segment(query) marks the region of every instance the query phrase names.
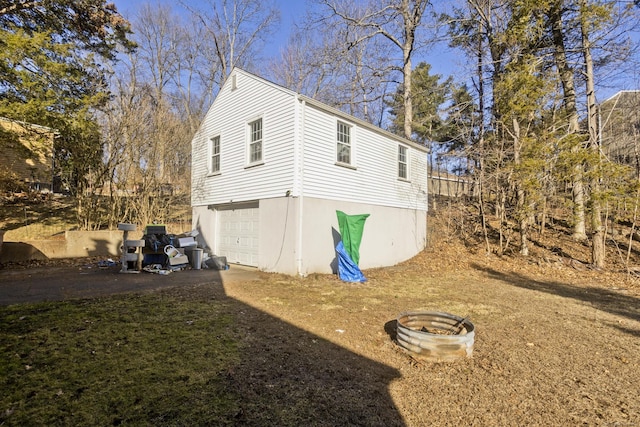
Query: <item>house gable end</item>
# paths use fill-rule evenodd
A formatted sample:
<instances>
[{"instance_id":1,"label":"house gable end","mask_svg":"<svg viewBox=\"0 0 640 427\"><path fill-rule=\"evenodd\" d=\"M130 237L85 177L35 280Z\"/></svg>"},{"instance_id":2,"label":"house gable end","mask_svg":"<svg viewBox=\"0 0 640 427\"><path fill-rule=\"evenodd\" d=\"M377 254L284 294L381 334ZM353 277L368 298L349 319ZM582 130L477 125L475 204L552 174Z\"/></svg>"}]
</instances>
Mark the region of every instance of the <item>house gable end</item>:
<instances>
[{"instance_id":1,"label":"house gable end","mask_svg":"<svg viewBox=\"0 0 640 427\"><path fill-rule=\"evenodd\" d=\"M192 141L192 205L211 205L276 197L283 195L293 187L293 173L295 93L237 68L235 68L225 82L205 117ZM220 169L211 174L212 154L211 141L214 137L219 151L215 160Z\"/></svg>"}]
</instances>

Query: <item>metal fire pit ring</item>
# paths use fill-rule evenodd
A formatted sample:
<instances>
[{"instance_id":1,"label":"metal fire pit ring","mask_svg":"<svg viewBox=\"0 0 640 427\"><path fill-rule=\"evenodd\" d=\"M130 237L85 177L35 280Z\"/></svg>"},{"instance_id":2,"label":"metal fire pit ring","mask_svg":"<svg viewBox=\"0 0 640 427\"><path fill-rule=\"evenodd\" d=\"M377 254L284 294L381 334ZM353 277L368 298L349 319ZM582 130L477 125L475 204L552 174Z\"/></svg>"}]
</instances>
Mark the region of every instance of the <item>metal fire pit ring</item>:
<instances>
[{"instance_id":1,"label":"metal fire pit ring","mask_svg":"<svg viewBox=\"0 0 640 427\"><path fill-rule=\"evenodd\" d=\"M427 361L449 361L472 356L475 333L475 326L466 318L443 312L406 312L400 314L397 319L397 342L416 359Z\"/></svg>"}]
</instances>

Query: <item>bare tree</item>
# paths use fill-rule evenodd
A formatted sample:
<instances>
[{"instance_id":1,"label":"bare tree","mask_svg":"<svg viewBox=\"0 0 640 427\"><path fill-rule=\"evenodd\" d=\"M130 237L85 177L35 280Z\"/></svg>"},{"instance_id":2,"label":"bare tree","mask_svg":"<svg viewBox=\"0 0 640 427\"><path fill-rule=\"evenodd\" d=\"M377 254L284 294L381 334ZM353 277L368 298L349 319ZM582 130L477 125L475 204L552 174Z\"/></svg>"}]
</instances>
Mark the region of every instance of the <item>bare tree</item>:
<instances>
[{"instance_id":1,"label":"bare tree","mask_svg":"<svg viewBox=\"0 0 640 427\"><path fill-rule=\"evenodd\" d=\"M180 57L176 72L173 76L172 92L173 96L172 106L178 111L180 116L188 121L189 134L193 135L197 130L206 112L212 103L217 92L217 86L215 76L209 71L215 69L206 57L199 55L207 43L203 27L196 25L192 26L187 23L180 28L182 47L179 53Z\"/></svg>"},{"instance_id":2,"label":"bare tree","mask_svg":"<svg viewBox=\"0 0 640 427\"><path fill-rule=\"evenodd\" d=\"M104 158L110 178L108 193L111 199L111 220L115 222L125 219L137 223L148 223L152 221L167 221L177 206L188 207L187 197L190 193L191 139L224 79L236 64L246 67L256 59L262 42L270 35L279 13L267 3L254 0L212 1L200 9L190 9L191 15L185 19L168 6L158 5L142 5L132 23L138 51L127 56L122 66L115 70L112 81L113 95L107 111L102 119L105 154Z\"/></svg>"},{"instance_id":3,"label":"bare tree","mask_svg":"<svg viewBox=\"0 0 640 427\"><path fill-rule=\"evenodd\" d=\"M478 159L478 175L481 194L481 204L480 208L487 245L487 224L485 202L489 200L493 201L494 214L498 222L499 245L498 250L501 254L509 245L509 209L508 204L512 187L512 168L508 167L508 161L514 157L511 143L517 143L518 137L507 140L504 120L508 98L503 96L501 109L501 97L496 89L500 88L500 83L504 78L506 65L509 61L510 47L505 41L511 17L508 0L467 0L465 9L456 10L454 15L450 20L454 45L470 53L475 60L477 75L476 85L482 115L478 146L475 152ZM513 48L517 51L522 48L519 44ZM488 83L489 91L485 91L485 83ZM512 133L519 134L515 128Z\"/></svg>"},{"instance_id":4,"label":"bare tree","mask_svg":"<svg viewBox=\"0 0 640 427\"><path fill-rule=\"evenodd\" d=\"M135 37L138 47L136 59L139 64L145 64L144 69L139 71L145 74L141 76L153 89L153 96L160 101L167 96L167 89L178 68L179 59L179 53L181 49L181 37L179 21L173 15L169 6L160 4L153 5L146 3L141 8L137 14L135 22Z\"/></svg>"},{"instance_id":5,"label":"bare tree","mask_svg":"<svg viewBox=\"0 0 640 427\"><path fill-rule=\"evenodd\" d=\"M198 3L197 7L186 3L182 3L191 13L194 26L200 26L198 30L203 37L199 52L209 63L208 72L219 88L234 67L239 66L250 69L256 64L260 54L260 48L268 41L280 19L280 12L274 5L272 0L209 0Z\"/></svg>"},{"instance_id":6,"label":"bare tree","mask_svg":"<svg viewBox=\"0 0 640 427\"><path fill-rule=\"evenodd\" d=\"M271 63L270 73L274 80L298 92L319 100L372 123L382 125L385 107L384 101L392 84L389 80L389 76L392 72L392 66L388 65L388 46L373 40L353 46L345 46L344 41L347 36L345 27L318 17L308 17L301 27L295 30L286 47L282 50L279 58Z\"/></svg>"},{"instance_id":7,"label":"bare tree","mask_svg":"<svg viewBox=\"0 0 640 427\"><path fill-rule=\"evenodd\" d=\"M305 29L295 28L286 46L280 52L278 57L270 62L269 73L275 81L290 89L316 99L322 99L321 92L330 86L330 80L333 75L325 54L325 44L326 32L316 34Z\"/></svg>"},{"instance_id":8,"label":"bare tree","mask_svg":"<svg viewBox=\"0 0 640 427\"><path fill-rule=\"evenodd\" d=\"M174 207L183 203L190 191L190 142L195 124L202 115L198 104L192 108L194 97L190 96L192 85L198 84L192 77L198 64L185 58L185 52L191 51L190 41L181 24L170 8L164 6L152 7L146 5L141 8L133 21L138 52L130 55L115 72L112 82L113 95L109 107L103 119L103 130L105 153L105 162L109 165L111 178L108 193L112 201L111 218L114 222L126 219L135 222L167 221Z\"/></svg>"},{"instance_id":9,"label":"bare tree","mask_svg":"<svg viewBox=\"0 0 640 427\"><path fill-rule=\"evenodd\" d=\"M374 38L382 37L401 52L401 60L393 68L402 73L403 96L405 120L404 125L404 135L407 139L412 137L412 121L413 117L412 108L411 85L412 59L417 47L428 40L421 40L417 37L427 5L429 4L429 0L372 1L365 7L357 7L350 1L319 0L320 5L324 6L331 14L330 18L337 18L346 28L344 43L347 49L351 49Z\"/></svg>"}]
</instances>

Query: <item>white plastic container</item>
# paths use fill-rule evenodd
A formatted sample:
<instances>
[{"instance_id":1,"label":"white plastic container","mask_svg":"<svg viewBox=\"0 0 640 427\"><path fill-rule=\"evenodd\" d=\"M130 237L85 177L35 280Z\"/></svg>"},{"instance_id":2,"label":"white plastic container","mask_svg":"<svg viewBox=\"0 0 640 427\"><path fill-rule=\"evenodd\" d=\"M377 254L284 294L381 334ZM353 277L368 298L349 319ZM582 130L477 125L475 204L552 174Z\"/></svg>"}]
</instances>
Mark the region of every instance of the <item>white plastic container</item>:
<instances>
[{"instance_id":1,"label":"white plastic container","mask_svg":"<svg viewBox=\"0 0 640 427\"><path fill-rule=\"evenodd\" d=\"M172 245L168 245L164 247L164 251L167 256L167 257L172 258L182 254Z\"/></svg>"}]
</instances>

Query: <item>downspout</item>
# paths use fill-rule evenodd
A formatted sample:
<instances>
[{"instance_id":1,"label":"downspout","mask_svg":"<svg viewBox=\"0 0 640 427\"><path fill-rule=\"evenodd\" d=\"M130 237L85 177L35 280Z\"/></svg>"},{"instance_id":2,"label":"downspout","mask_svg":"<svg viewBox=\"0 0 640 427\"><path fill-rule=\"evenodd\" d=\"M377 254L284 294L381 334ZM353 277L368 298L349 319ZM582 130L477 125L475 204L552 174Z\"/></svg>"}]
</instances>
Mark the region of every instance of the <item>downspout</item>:
<instances>
[{"instance_id":1,"label":"downspout","mask_svg":"<svg viewBox=\"0 0 640 427\"><path fill-rule=\"evenodd\" d=\"M306 100L296 97L296 124L295 128L296 160L296 183L297 187L294 194L297 193L298 197L298 211L296 252L297 256L296 263L296 268L298 276L304 276L303 265L303 212L304 190L304 146L305 122Z\"/></svg>"}]
</instances>

